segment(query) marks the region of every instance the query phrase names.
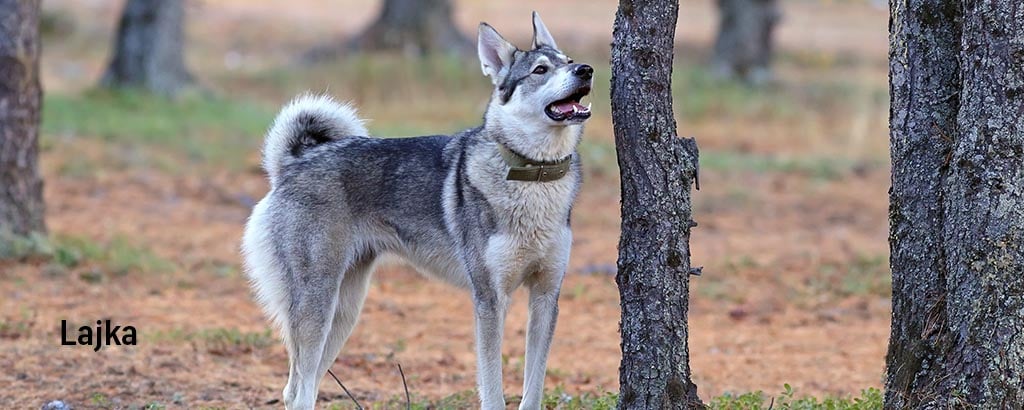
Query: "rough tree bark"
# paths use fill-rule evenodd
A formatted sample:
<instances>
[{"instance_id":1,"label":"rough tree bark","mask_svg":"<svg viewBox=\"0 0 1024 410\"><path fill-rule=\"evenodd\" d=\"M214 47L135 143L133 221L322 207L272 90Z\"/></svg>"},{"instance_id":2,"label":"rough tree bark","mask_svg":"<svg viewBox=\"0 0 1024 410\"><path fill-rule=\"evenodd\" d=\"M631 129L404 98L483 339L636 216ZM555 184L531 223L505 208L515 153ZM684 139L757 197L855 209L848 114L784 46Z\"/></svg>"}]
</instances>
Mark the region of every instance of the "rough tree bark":
<instances>
[{"instance_id":1,"label":"rough tree bark","mask_svg":"<svg viewBox=\"0 0 1024 410\"><path fill-rule=\"evenodd\" d=\"M622 216L617 281L620 290L622 317L620 327L622 339L619 409L677 409L702 407L689 367L687 318L690 265L689 234L694 223L691 219L690 186L696 177L697 149L694 140L677 137L672 107L671 80L674 35L678 11L678 0L620 0L613 35L611 97L615 139L621 176Z\"/></svg>"},{"instance_id":2,"label":"rough tree bark","mask_svg":"<svg viewBox=\"0 0 1024 410\"><path fill-rule=\"evenodd\" d=\"M720 18L716 41L714 46L713 67L717 75L727 78L735 78L754 84L761 84L771 79L771 71L770 67L773 54L772 33L781 17L781 13L776 0L717 0Z\"/></svg>"},{"instance_id":3,"label":"rough tree bark","mask_svg":"<svg viewBox=\"0 0 1024 410\"><path fill-rule=\"evenodd\" d=\"M43 183L37 169L41 90L39 79L39 56L40 48L38 26L40 7L40 0L0 0L0 242L14 239L11 235L24 236L45 231L42 191Z\"/></svg>"},{"instance_id":4,"label":"rough tree bark","mask_svg":"<svg viewBox=\"0 0 1024 410\"><path fill-rule=\"evenodd\" d=\"M107 87L133 87L142 88L161 95L171 96L194 84L194 79L185 66L183 54L184 31L184 0L128 0L119 21L117 34L113 46L113 55L100 84Z\"/></svg>"},{"instance_id":5,"label":"rough tree bark","mask_svg":"<svg viewBox=\"0 0 1024 410\"><path fill-rule=\"evenodd\" d=\"M893 277L893 320L887 361L886 408L1024 408L1024 175L1024 24L1024 10L1017 0L960 1L956 0L897 0L891 2L890 61L892 187L890 191L890 242Z\"/></svg>"}]
</instances>

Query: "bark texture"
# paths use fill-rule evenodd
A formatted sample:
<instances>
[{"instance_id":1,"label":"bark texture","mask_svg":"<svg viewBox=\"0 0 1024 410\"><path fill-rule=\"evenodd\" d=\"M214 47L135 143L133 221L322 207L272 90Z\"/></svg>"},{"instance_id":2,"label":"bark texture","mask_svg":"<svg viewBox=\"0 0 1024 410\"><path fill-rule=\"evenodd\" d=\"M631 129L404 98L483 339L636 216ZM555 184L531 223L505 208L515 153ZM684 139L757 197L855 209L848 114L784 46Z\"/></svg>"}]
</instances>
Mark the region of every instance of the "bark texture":
<instances>
[{"instance_id":1,"label":"bark texture","mask_svg":"<svg viewBox=\"0 0 1024 410\"><path fill-rule=\"evenodd\" d=\"M333 59L345 52L368 52L385 51L396 52L417 57L442 53L467 56L475 54L474 44L458 30L453 18L453 8L451 0L382 0L380 15L360 34L339 46L335 43L318 46L306 53L304 60L314 62Z\"/></svg>"},{"instance_id":2,"label":"bark texture","mask_svg":"<svg viewBox=\"0 0 1024 410\"><path fill-rule=\"evenodd\" d=\"M960 83L959 62L960 32L955 23L961 18L957 0L908 0L892 2L892 18L890 24L890 151L892 162L892 185L890 189L890 261L893 277L893 312L890 341L887 359L886 403L888 408L916 408L923 398L916 392L937 384L940 374L921 370L935 368L941 351L949 338L946 319L945 276L943 180L948 170L946 159L955 136Z\"/></svg>"},{"instance_id":3,"label":"bark texture","mask_svg":"<svg viewBox=\"0 0 1024 410\"><path fill-rule=\"evenodd\" d=\"M122 13L113 47L113 56L101 81L102 85L108 87L133 87L142 88L158 94L172 96L194 83L194 79L185 66L183 54L184 32L184 0L128 0Z\"/></svg>"},{"instance_id":4,"label":"bark texture","mask_svg":"<svg viewBox=\"0 0 1024 410\"><path fill-rule=\"evenodd\" d=\"M617 281L620 291L622 315L620 327L622 338L619 409L682 409L703 407L691 378L689 363L687 318L690 265L689 233L694 224L691 218L690 187L695 178L698 152L694 140L677 137L672 107L671 81L674 35L678 11L678 0L620 0L613 36L611 98L615 139L621 175L622 215Z\"/></svg>"},{"instance_id":5,"label":"bark texture","mask_svg":"<svg viewBox=\"0 0 1024 410\"><path fill-rule=\"evenodd\" d=\"M39 80L39 58L40 48L38 26L40 7L40 0L0 0L0 241L12 239L9 234L24 236L36 232L45 232L43 199L42 194L43 183L38 172L38 138L40 115L41 90Z\"/></svg>"},{"instance_id":6,"label":"bark texture","mask_svg":"<svg viewBox=\"0 0 1024 410\"><path fill-rule=\"evenodd\" d=\"M967 1L945 0L899 0L891 2L890 38L891 148L893 175L890 197L890 241L893 278L893 322L887 361L886 408L1024 408L1024 24L1024 9L1014 0Z\"/></svg>"},{"instance_id":7,"label":"bark texture","mask_svg":"<svg viewBox=\"0 0 1024 410\"><path fill-rule=\"evenodd\" d=\"M775 27L781 18L781 13L776 0L717 0L720 18L714 50L713 64L716 73L723 77L740 79L747 82L757 84L763 83L771 79L771 62L773 54L772 35Z\"/></svg>"}]
</instances>

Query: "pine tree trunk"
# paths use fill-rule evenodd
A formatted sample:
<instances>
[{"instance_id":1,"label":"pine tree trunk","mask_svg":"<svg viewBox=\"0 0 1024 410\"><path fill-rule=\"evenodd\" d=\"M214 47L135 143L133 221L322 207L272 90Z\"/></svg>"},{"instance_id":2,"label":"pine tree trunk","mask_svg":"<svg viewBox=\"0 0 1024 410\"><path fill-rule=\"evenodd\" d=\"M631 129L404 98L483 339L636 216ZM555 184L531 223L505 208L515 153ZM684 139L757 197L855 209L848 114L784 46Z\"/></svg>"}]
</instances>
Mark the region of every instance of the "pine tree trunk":
<instances>
[{"instance_id":1,"label":"pine tree trunk","mask_svg":"<svg viewBox=\"0 0 1024 410\"><path fill-rule=\"evenodd\" d=\"M696 176L697 148L693 139L677 138L672 106L671 81L674 35L678 10L678 0L621 0L616 17L613 37L611 98L615 139L621 176L622 216L617 281L620 291L622 315L621 321L622 351L619 409L680 409L702 407L689 367L687 318L690 265L689 236L691 225L690 185Z\"/></svg>"},{"instance_id":2,"label":"pine tree trunk","mask_svg":"<svg viewBox=\"0 0 1024 410\"><path fill-rule=\"evenodd\" d=\"M450 0L384 0L380 15L368 28L349 43L350 49L357 51L398 51L411 55L420 56L433 53L472 54L472 44L457 28L453 19L453 8Z\"/></svg>"},{"instance_id":3,"label":"pine tree trunk","mask_svg":"<svg viewBox=\"0 0 1024 410\"><path fill-rule=\"evenodd\" d=\"M739 79L754 84L761 84L771 79L771 62L773 54L772 36L774 28L782 16L776 0L718 0L720 20L714 51L713 64L715 72L722 77Z\"/></svg>"},{"instance_id":4,"label":"pine tree trunk","mask_svg":"<svg viewBox=\"0 0 1024 410\"><path fill-rule=\"evenodd\" d=\"M886 408L1024 408L1024 24L1024 9L1014 0L963 3L955 0L899 0L891 2L890 47L892 189L890 193L890 241L893 278L893 320L887 363Z\"/></svg>"},{"instance_id":5,"label":"pine tree trunk","mask_svg":"<svg viewBox=\"0 0 1024 410\"><path fill-rule=\"evenodd\" d=\"M132 87L141 88L162 95L172 96L194 83L194 79L185 67L183 54L184 30L184 0L127 0L126 4L119 22L117 35L113 45L113 57L101 81L102 85L108 87Z\"/></svg>"},{"instance_id":6,"label":"pine tree trunk","mask_svg":"<svg viewBox=\"0 0 1024 410\"><path fill-rule=\"evenodd\" d=\"M957 118L958 128L946 178L945 215L947 310L953 335L959 335L952 345L946 363L950 373L960 376L947 381L951 392L959 392L969 402L1002 408L1024 409L1024 9L1019 0L966 1L963 21L960 108Z\"/></svg>"},{"instance_id":7,"label":"pine tree trunk","mask_svg":"<svg viewBox=\"0 0 1024 410\"><path fill-rule=\"evenodd\" d=\"M0 248L5 248L3 241L13 240L11 234L19 236L45 232L44 215L44 205L42 195L43 182L38 173L38 137L40 116L41 90L39 79L39 54L40 50L38 26L40 7L40 0L0 0L0 79Z\"/></svg>"},{"instance_id":8,"label":"pine tree trunk","mask_svg":"<svg viewBox=\"0 0 1024 410\"><path fill-rule=\"evenodd\" d=\"M921 401L920 391L937 383L941 374L921 370L937 367L938 352L945 348L949 336L945 318L945 278L943 181L947 166L946 159L956 132L959 92L959 62L960 31L953 23L961 17L955 0L910 0L893 2L890 53L891 132L892 184L890 191L890 261L893 277L893 310L890 342L887 357L886 403L888 408L917 408Z\"/></svg>"}]
</instances>

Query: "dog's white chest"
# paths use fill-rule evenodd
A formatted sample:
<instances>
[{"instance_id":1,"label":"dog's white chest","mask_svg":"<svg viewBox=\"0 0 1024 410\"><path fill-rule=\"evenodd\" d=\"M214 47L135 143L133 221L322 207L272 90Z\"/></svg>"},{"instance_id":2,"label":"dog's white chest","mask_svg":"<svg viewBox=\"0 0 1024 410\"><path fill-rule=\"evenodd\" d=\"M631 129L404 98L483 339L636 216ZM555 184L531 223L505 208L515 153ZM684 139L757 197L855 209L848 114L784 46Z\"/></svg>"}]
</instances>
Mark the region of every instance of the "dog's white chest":
<instances>
[{"instance_id":1,"label":"dog's white chest","mask_svg":"<svg viewBox=\"0 0 1024 410\"><path fill-rule=\"evenodd\" d=\"M469 178L472 184L481 192L492 209L499 232L510 236L518 246L540 248L550 246L550 243L567 224L579 177L578 170L572 170L563 178L548 182L506 181L505 177L508 170L500 156L495 152L473 156L468 160Z\"/></svg>"},{"instance_id":2,"label":"dog's white chest","mask_svg":"<svg viewBox=\"0 0 1024 410\"><path fill-rule=\"evenodd\" d=\"M529 275L536 272L554 273L553 270L561 270L567 259L572 240L567 221L573 195L571 183L544 185L540 183L529 183L533 186L520 186L516 193L492 202L497 214L498 232L488 240L486 255L486 261L498 286L510 293Z\"/></svg>"},{"instance_id":3,"label":"dog's white chest","mask_svg":"<svg viewBox=\"0 0 1024 410\"><path fill-rule=\"evenodd\" d=\"M571 241L571 232L568 226L568 220L579 178L578 169L573 169L562 179L546 182L509 181L505 179L508 168L495 151L472 156L468 159L469 180L482 194L490 208L496 226L486 245L485 260L496 286L509 293L521 284L527 275L540 272L560 272L567 262Z\"/></svg>"},{"instance_id":4,"label":"dog's white chest","mask_svg":"<svg viewBox=\"0 0 1024 410\"><path fill-rule=\"evenodd\" d=\"M492 205L503 208L498 212L505 217L498 223L523 246L547 247L562 227L566 227L572 203L572 185L566 181L559 180L548 183L530 182L509 185L508 195Z\"/></svg>"}]
</instances>

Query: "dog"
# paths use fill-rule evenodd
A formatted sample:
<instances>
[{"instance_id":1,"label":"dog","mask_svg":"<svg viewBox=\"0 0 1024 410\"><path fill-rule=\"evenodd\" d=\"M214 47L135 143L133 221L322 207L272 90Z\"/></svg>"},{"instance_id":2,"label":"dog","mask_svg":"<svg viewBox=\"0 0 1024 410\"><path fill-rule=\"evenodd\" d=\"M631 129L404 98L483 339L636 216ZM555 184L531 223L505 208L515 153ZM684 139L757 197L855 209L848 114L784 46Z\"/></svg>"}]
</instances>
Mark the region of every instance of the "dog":
<instances>
[{"instance_id":1,"label":"dog","mask_svg":"<svg viewBox=\"0 0 1024 410\"><path fill-rule=\"evenodd\" d=\"M482 409L504 409L501 347L505 317L512 292L522 285L528 289L529 313L522 409L540 409L548 354L558 314L558 296L569 259L572 240L570 214L581 183L581 166L576 150L591 109L579 101L591 92L593 68L576 62L561 52L537 13L533 13L533 48L521 51L485 22L478 29L478 52L482 71L495 85L481 126L455 134L391 139L371 138L355 110L326 96L302 95L283 107L266 135L262 161L272 189L255 207L245 229L242 247L248 275L259 303L280 329L289 355L289 378L282 395L287 409L313 409L320 381L333 363L358 320L375 262L384 255L397 255L426 274L470 291L474 307L478 391Z\"/></svg>"}]
</instances>

